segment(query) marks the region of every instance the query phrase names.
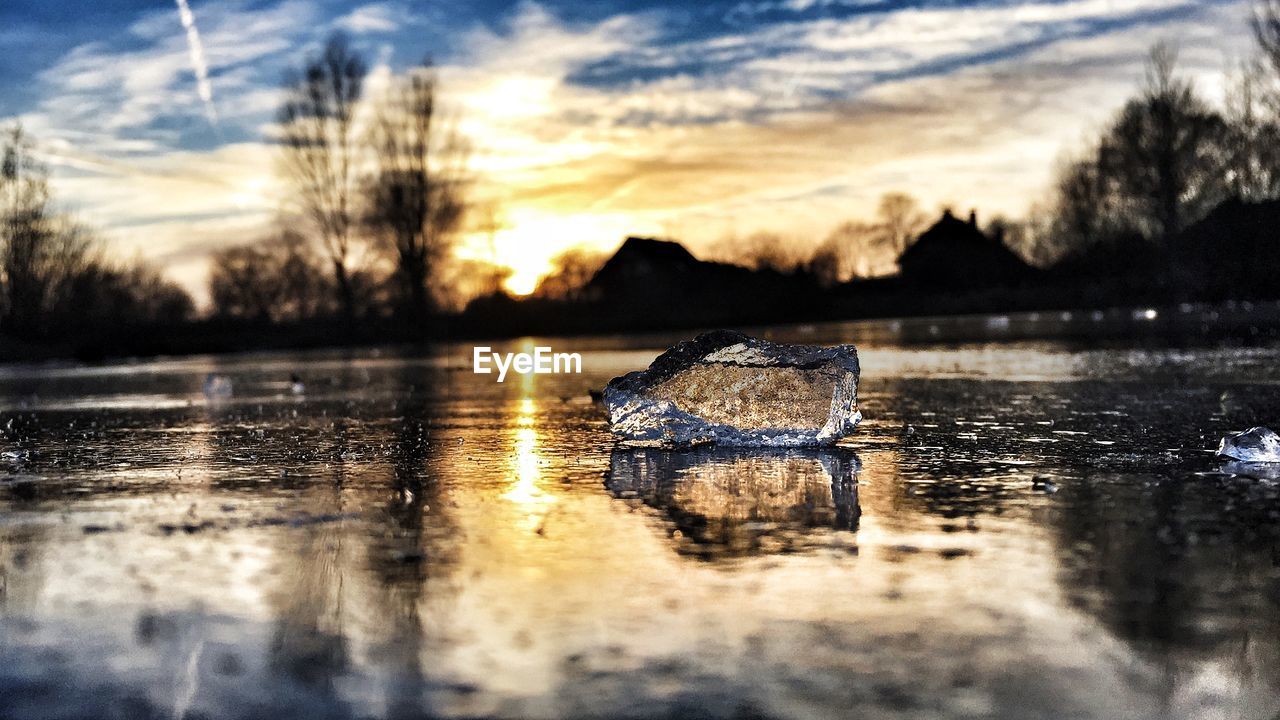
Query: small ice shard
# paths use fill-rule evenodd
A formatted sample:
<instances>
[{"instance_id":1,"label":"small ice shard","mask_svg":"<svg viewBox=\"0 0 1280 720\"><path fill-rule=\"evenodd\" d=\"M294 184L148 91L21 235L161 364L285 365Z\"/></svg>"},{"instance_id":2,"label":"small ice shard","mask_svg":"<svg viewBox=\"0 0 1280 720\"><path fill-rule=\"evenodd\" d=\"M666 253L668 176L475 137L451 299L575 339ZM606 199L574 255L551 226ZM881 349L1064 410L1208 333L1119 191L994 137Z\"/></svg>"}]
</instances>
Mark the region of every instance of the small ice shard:
<instances>
[{"instance_id":1,"label":"small ice shard","mask_svg":"<svg viewBox=\"0 0 1280 720\"><path fill-rule=\"evenodd\" d=\"M856 396L859 366L854 345L827 347L777 344L729 331L714 331L674 346L655 360L648 369L612 379L604 390L603 399L609 412L612 431L630 445L683 446L709 443L730 446L796 447L832 444L852 432L861 419Z\"/></svg>"},{"instance_id":2,"label":"small ice shard","mask_svg":"<svg viewBox=\"0 0 1280 720\"><path fill-rule=\"evenodd\" d=\"M228 376L215 373L210 373L206 375L203 386L203 394L210 400L230 398L233 392L233 385L231 380Z\"/></svg>"},{"instance_id":3,"label":"small ice shard","mask_svg":"<svg viewBox=\"0 0 1280 720\"><path fill-rule=\"evenodd\" d=\"M1280 436L1268 428L1259 425L1239 434L1226 436L1222 439L1217 451L1217 455L1245 462L1273 462L1280 463Z\"/></svg>"}]
</instances>

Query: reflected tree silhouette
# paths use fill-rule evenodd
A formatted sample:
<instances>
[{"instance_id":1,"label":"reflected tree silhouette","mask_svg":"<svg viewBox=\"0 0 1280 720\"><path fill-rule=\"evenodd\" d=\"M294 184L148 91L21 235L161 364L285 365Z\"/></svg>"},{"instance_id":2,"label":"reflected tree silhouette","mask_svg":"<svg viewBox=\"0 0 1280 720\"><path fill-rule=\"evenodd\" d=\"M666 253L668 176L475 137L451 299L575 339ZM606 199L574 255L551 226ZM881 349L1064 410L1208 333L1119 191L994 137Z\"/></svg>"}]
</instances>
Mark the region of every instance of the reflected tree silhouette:
<instances>
[{"instance_id":1,"label":"reflected tree silhouette","mask_svg":"<svg viewBox=\"0 0 1280 720\"><path fill-rule=\"evenodd\" d=\"M1241 686L1274 697L1280 689L1280 591L1275 568L1280 567L1280 534L1275 487L1244 479L1215 482L1205 478L1151 477L1149 483L1117 482L1105 475L1090 475L1062 487L1059 508L1052 518L1060 554L1059 582L1069 602L1095 618L1158 667L1164 668L1167 693L1171 693L1197 663L1224 662L1241 678Z\"/></svg>"}]
</instances>

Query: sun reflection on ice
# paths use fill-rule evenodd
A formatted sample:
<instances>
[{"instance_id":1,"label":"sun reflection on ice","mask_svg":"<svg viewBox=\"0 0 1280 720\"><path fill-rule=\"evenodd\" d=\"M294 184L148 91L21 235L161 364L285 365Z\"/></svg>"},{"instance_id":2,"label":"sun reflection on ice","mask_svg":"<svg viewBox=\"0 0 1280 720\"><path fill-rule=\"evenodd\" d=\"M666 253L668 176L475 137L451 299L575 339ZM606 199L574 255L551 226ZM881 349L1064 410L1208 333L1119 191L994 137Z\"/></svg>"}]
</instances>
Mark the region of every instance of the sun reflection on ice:
<instances>
[{"instance_id":1,"label":"sun reflection on ice","mask_svg":"<svg viewBox=\"0 0 1280 720\"><path fill-rule=\"evenodd\" d=\"M516 411L516 428L514 434L513 480L509 488L501 497L516 505L524 513L519 525L526 530L537 530L551 507L556 502L556 498L541 488L541 466L543 461L539 453L540 436L534 425L537 406L531 397L525 396L518 405Z\"/></svg>"}]
</instances>

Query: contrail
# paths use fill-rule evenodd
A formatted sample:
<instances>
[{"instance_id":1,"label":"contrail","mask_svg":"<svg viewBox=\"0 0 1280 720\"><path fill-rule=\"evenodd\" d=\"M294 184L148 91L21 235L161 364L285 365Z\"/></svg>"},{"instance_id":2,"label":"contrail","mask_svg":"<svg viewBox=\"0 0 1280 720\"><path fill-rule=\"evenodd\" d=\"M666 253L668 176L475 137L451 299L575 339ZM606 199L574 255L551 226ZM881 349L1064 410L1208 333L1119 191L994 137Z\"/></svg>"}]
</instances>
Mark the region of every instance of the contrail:
<instances>
[{"instance_id":1,"label":"contrail","mask_svg":"<svg viewBox=\"0 0 1280 720\"><path fill-rule=\"evenodd\" d=\"M213 100L212 88L208 75L208 70L203 47L193 14L186 0L176 0L181 20L186 32L192 65L196 76L198 94L204 103L209 121L216 131L218 127L218 116Z\"/></svg>"}]
</instances>

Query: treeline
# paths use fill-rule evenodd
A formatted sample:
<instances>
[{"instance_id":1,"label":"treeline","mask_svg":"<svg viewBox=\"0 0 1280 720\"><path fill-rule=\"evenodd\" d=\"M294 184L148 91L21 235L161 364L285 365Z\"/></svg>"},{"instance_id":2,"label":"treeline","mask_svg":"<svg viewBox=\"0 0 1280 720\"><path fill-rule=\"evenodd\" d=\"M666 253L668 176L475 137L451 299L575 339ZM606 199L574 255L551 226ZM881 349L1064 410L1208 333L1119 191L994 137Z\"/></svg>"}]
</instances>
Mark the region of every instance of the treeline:
<instances>
[{"instance_id":1,"label":"treeline","mask_svg":"<svg viewBox=\"0 0 1280 720\"><path fill-rule=\"evenodd\" d=\"M5 130L0 143L0 334L4 339L0 357L9 356L17 343L57 347L69 342L127 332L139 326L179 324L191 319L194 307L188 294L147 264L109 259L92 231L56 207L49 184L49 169L37 156L34 144L19 124Z\"/></svg>"},{"instance_id":2,"label":"treeline","mask_svg":"<svg viewBox=\"0 0 1280 720\"><path fill-rule=\"evenodd\" d=\"M1280 54L1266 65L1257 60L1242 65L1220 110L1207 101L1189 80L1176 74L1176 53L1167 45L1158 45L1151 53L1141 91L1122 107L1098 139L1060 170L1054 199L1036 231L1044 253L1070 262L1097 265L1111 261L1119 253L1164 251L1179 234L1230 199L1257 203L1280 197L1280 96L1276 91L1276 79L1280 77Z\"/></svg>"},{"instance_id":3,"label":"treeline","mask_svg":"<svg viewBox=\"0 0 1280 720\"><path fill-rule=\"evenodd\" d=\"M92 230L57 208L49 184L49 167L40 161L35 144L19 125L5 131L0 151L0 358L71 353L93 356L131 351L179 351L187 345L208 351L237 334L236 326L292 325L324 329L327 342L438 336L443 313L460 305L462 297L493 292L507 275L491 263L451 261L452 251L472 205L468 146L438 104L436 75L429 60L395 77L377 98L366 97L367 64L343 34L333 34L321 51L285 75L275 137L281 178L287 190L276 230L241 244L224 247L212 253L208 287L211 304L207 317L197 319L190 295L145 263L111 259ZM161 325L171 331L172 343L140 343L136 340ZM486 206L479 209L493 216L497 209Z\"/></svg>"}]
</instances>

